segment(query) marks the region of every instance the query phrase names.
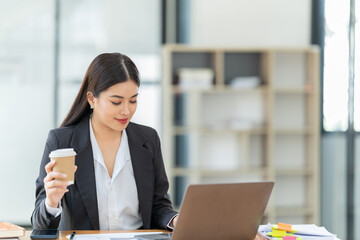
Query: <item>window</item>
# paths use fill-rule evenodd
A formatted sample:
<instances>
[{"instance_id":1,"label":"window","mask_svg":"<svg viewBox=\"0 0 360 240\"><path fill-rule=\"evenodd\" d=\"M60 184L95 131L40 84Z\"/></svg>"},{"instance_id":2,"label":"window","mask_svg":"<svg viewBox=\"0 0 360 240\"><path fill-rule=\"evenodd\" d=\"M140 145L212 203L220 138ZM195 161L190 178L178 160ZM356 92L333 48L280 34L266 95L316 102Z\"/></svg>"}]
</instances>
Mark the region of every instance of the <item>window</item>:
<instances>
[{"instance_id":1,"label":"window","mask_svg":"<svg viewBox=\"0 0 360 240\"><path fill-rule=\"evenodd\" d=\"M161 58L160 54L161 40L161 5L160 0L143 0L131 1L125 0L83 1L62 0L60 6L60 31L59 100L57 125L59 125L66 115L76 95L90 62L100 53L109 52L119 52L129 56L135 63L139 69L142 83L140 88L137 111L134 116L133 121L154 127L159 131L161 126L160 101Z\"/></svg>"},{"instance_id":2,"label":"window","mask_svg":"<svg viewBox=\"0 0 360 240\"><path fill-rule=\"evenodd\" d=\"M324 77L323 92L324 96L323 111L324 116L323 121L324 131L343 131L347 130L348 124L348 92L349 68L348 64L349 56L349 52L348 48L349 44L348 35L349 13L349 1L326 0L325 7L325 32L324 55Z\"/></svg>"},{"instance_id":3,"label":"window","mask_svg":"<svg viewBox=\"0 0 360 240\"><path fill-rule=\"evenodd\" d=\"M49 130L59 125L70 108L89 64L99 54L105 52L121 52L132 58L138 66L142 81L140 92L138 110L134 117L134 121L148 125L160 130L161 125L160 116L161 27L161 0L139 0L135 1L121 0L81 0L77 1L69 0L43 1L14 0L2 0L0 10L0 144L0 173L1 191L7 193L0 196L0 212L3 219L21 225L30 225L29 218L34 206L35 180L38 174L40 162ZM56 10L60 13L58 22L54 22ZM56 26L60 26L58 40L55 35ZM22 180L15 181L15 177ZM55 51L58 45L59 52ZM55 59L59 60L58 66Z\"/></svg>"}]
</instances>

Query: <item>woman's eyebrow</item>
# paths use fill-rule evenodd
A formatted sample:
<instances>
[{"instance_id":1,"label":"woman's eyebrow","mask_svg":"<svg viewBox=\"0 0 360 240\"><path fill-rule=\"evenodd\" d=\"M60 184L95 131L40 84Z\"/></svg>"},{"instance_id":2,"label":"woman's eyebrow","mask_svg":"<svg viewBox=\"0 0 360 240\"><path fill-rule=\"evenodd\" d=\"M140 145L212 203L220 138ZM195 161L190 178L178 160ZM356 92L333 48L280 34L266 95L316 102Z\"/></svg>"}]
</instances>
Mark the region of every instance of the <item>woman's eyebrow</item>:
<instances>
[{"instance_id":1,"label":"woman's eyebrow","mask_svg":"<svg viewBox=\"0 0 360 240\"><path fill-rule=\"evenodd\" d=\"M112 97L124 99L124 97L123 96L115 95L113 95L109 97ZM129 98L133 98L137 96L138 96L138 93L134 95Z\"/></svg>"}]
</instances>

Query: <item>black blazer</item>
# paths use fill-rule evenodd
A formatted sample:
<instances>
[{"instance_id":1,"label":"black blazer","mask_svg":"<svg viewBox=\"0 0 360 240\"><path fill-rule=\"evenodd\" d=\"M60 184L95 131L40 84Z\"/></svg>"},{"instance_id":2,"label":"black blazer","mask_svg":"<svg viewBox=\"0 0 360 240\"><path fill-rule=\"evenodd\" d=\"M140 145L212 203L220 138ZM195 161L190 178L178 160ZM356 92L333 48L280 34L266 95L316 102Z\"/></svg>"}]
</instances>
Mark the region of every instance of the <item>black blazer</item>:
<instances>
[{"instance_id":1,"label":"black blazer","mask_svg":"<svg viewBox=\"0 0 360 240\"><path fill-rule=\"evenodd\" d=\"M82 230L99 230L98 204L96 190L93 154L91 144L89 126L89 117L85 117L82 121L77 124L72 126L53 129L49 133L40 167L39 176L36 181L36 195L35 208L31 216L32 227L43 229L45 228L65 230L73 229ZM139 207L143 223L143 229L158 228L165 229L172 217L178 213L173 210L167 193L169 185L165 171L161 152L160 141L157 132L152 128L133 123L129 123L126 129L127 133L131 158L137 189L139 201ZM46 211L45 204L46 195L43 180L46 175L45 166L50 160L48 154L52 151L61 148L74 148L77 154L75 159L75 163L78 167L75 177L75 183L67 188L70 190L64 196L62 200L63 211L58 217L54 217Z\"/></svg>"}]
</instances>

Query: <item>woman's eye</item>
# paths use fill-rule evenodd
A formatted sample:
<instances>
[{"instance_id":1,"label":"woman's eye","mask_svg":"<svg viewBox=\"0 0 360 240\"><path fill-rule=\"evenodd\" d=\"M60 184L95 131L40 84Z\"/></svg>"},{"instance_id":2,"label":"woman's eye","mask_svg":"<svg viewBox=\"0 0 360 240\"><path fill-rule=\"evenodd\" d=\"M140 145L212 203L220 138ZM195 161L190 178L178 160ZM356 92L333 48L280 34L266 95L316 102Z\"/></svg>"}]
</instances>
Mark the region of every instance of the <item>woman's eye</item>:
<instances>
[{"instance_id":1,"label":"woman's eye","mask_svg":"<svg viewBox=\"0 0 360 240\"><path fill-rule=\"evenodd\" d=\"M120 102L112 102L113 105L120 105L122 103Z\"/></svg>"},{"instance_id":2,"label":"woman's eye","mask_svg":"<svg viewBox=\"0 0 360 240\"><path fill-rule=\"evenodd\" d=\"M137 100L134 100L129 102L133 104L137 102Z\"/></svg>"}]
</instances>

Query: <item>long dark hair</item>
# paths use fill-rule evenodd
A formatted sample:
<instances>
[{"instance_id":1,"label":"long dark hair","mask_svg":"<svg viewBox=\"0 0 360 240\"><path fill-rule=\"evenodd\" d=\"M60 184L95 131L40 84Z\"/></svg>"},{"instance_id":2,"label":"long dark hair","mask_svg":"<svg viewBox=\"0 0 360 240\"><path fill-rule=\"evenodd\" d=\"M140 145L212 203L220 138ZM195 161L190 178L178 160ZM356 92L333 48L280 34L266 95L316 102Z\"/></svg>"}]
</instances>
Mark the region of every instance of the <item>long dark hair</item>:
<instances>
[{"instance_id":1,"label":"long dark hair","mask_svg":"<svg viewBox=\"0 0 360 240\"><path fill-rule=\"evenodd\" d=\"M96 98L101 92L114 85L120 83L130 80L135 82L140 87L140 79L138 69L131 59L125 55L118 53L104 53L99 55L93 60L88 68L83 80L82 84L69 112L63 121L61 127L73 125L78 123L85 117L90 115L92 111L87 100L87 92L91 91Z\"/></svg>"}]
</instances>

